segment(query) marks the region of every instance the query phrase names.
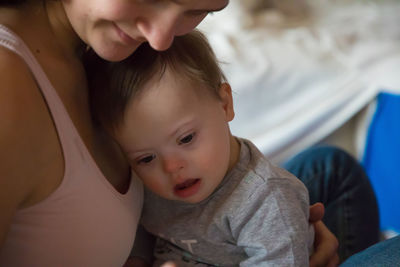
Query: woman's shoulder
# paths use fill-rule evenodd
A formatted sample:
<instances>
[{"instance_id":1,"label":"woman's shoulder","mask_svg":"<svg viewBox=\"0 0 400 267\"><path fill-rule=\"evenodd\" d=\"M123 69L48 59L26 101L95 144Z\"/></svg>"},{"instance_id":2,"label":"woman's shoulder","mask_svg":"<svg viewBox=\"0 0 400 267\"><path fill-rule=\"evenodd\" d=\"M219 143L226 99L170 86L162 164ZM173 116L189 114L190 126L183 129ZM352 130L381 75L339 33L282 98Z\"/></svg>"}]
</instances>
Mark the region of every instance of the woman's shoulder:
<instances>
[{"instance_id":1,"label":"woman's shoulder","mask_svg":"<svg viewBox=\"0 0 400 267\"><path fill-rule=\"evenodd\" d=\"M5 126L11 124L18 129L18 125L24 124L25 119L32 119L35 115L31 109L36 109L35 105L37 101L35 101L40 94L34 78L24 60L17 54L3 47L0 47L0 78L1 82L0 89L0 116L7 124L1 126Z\"/></svg>"},{"instance_id":2,"label":"woman's shoulder","mask_svg":"<svg viewBox=\"0 0 400 267\"><path fill-rule=\"evenodd\" d=\"M35 85L35 82L25 61L16 53L5 47L0 46L0 75L2 83L0 88L3 89L11 87L17 87L23 84L28 85ZM20 91L15 91L16 94ZM0 91L3 92L4 90Z\"/></svg>"},{"instance_id":3,"label":"woman's shoulder","mask_svg":"<svg viewBox=\"0 0 400 267\"><path fill-rule=\"evenodd\" d=\"M1 184L6 183L9 187L7 193L0 189L0 195L8 194L10 198L19 196L21 201L20 205L24 206L24 202L30 202L29 196L46 180L46 169L50 168L43 162L50 161L56 166L60 166L60 160L56 162L55 158L62 159L61 152L53 123L44 100L33 76L22 58L18 55L0 46L0 119L1 123L0 132L0 178Z\"/></svg>"}]
</instances>

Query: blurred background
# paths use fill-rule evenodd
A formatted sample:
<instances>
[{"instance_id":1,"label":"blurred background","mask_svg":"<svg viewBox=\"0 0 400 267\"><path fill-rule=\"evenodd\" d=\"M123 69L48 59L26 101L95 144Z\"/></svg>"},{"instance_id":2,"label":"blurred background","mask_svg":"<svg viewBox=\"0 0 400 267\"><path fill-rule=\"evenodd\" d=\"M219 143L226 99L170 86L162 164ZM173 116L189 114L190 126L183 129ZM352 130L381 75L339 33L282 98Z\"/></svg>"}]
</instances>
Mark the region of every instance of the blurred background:
<instances>
[{"instance_id":1,"label":"blurred background","mask_svg":"<svg viewBox=\"0 0 400 267\"><path fill-rule=\"evenodd\" d=\"M400 234L400 3L396 0L231 0L229 7L215 15L211 15L198 27L207 35L233 90L236 116L231 125L232 134L252 140L271 161L279 164L309 146L328 144L337 145L355 156L365 167L378 198L381 227L384 238Z\"/></svg>"}]
</instances>

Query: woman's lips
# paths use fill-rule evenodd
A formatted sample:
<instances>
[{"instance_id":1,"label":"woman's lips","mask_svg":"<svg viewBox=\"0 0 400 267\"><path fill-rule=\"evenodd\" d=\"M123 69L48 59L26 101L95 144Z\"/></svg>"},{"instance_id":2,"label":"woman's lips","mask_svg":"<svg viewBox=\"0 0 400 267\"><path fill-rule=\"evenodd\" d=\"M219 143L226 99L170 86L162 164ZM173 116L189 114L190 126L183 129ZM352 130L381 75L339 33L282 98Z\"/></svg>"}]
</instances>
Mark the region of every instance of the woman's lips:
<instances>
[{"instance_id":1,"label":"woman's lips","mask_svg":"<svg viewBox=\"0 0 400 267\"><path fill-rule=\"evenodd\" d=\"M129 45L137 44L140 43L136 40L132 38L127 34L120 28L119 28L117 24L114 23L114 25L118 35L124 44Z\"/></svg>"},{"instance_id":2,"label":"woman's lips","mask_svg":"<svg viewBox=\"0 0 400 267\"><path fill-rule=\"evenodd\" d=\"M183 182L184 183L177 184L174 188L174 194L181 198L186 198L192 196L198 192L200 187L201 181L201 180L197 178L198 179L189 179Z\"/></svg>"}]
</instances>

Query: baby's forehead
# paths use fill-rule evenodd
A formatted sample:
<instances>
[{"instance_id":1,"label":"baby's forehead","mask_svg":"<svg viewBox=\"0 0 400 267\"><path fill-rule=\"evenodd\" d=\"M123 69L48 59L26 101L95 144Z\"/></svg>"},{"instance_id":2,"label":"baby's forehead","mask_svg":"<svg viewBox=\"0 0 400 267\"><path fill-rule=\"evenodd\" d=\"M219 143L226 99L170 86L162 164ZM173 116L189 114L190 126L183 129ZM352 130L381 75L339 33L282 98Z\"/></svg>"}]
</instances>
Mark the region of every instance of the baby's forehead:
<instances>
[{"instance_id":1,"label":"baby's forehead","mask_svg":"<svg viewBox=\"0 0 400 267\"><path fill-rule=\"evenodd\" d=\"M211 93L215 94L216 90L209 85L203 78L201 75L201 73L193 69L186 68L182 65L174 64L170 64L166 63L165 65L156 67L158 68L154 73L143 85L138 96L142 95L150 90L168 86L178 86L183 88L186 90L194 90L195 93L199 93L202 97L206 93Z\"/></svg>"}]
</instances>

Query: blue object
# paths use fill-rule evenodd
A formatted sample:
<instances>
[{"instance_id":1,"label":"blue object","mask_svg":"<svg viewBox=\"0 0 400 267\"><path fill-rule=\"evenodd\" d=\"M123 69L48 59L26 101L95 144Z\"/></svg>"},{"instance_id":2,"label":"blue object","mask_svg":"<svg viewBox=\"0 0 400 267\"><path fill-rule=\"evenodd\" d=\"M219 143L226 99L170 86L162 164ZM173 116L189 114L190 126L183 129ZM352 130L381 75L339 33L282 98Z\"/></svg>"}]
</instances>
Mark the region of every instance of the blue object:
<instances>
[{"instance_id":1,"label":"blue object","mask_svg":"<svg viewBox=\"0 0 400 267\"><path fill-rule=\"evenodd\" d=\"M340 267L358 267L362 266L375 267L385 267L400 266L400 236L394 238L386 240L375 245L351 257L343 263Z\"/></svg>"},{"instance_id":2,"label":"blue object","mask_svg":"<svg viewBox=\"0 0 400 267\"><path fill-rule=\"evenodd\" d=\"M400 233L400 95L385 93L380 93L377 98L377 107L369 128L366 143L364 157L362 162L369 176L377 197L380 216L380 226L381 230L392 230Z\"/></svg>"}]
</instances>

